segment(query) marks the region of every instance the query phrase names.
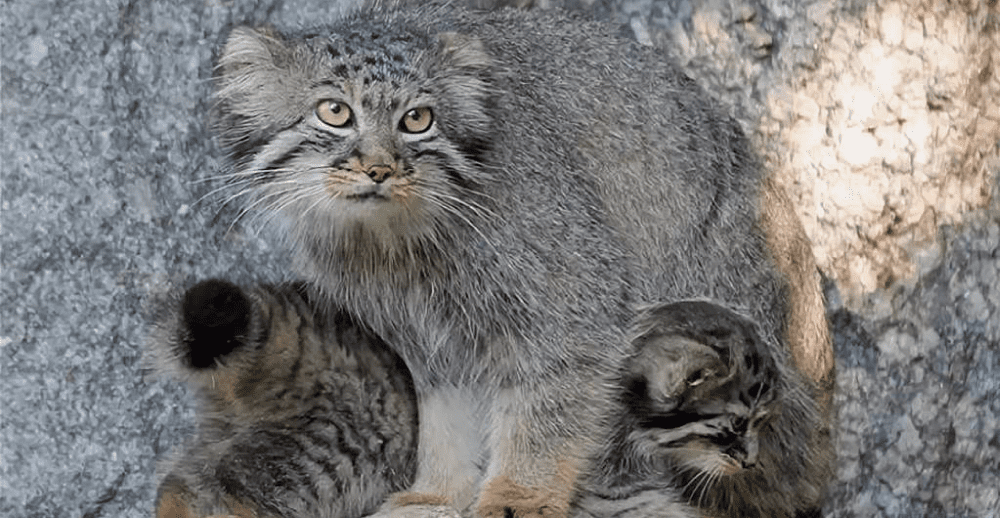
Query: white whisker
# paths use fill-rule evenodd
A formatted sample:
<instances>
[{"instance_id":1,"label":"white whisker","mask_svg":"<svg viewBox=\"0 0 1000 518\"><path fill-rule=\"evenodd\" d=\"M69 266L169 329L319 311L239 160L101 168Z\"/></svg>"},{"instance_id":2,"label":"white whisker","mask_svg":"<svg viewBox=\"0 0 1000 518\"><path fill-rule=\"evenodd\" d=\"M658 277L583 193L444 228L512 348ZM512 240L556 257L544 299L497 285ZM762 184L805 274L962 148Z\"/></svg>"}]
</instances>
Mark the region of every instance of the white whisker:
<instances>
[{"instance_id":1,"label":"white whisker","mask_svg":"<svg viewBox=\"0 0 1000 518\"><path fill-rule=\"evenodd\" d=\"M458 208L448 203L449 199L443 197L438 193L425 189L418 189L418 196L422 199L435 205L443 210L447 213L461 220L482 238L485 243L494 248L496 247L479 228Z\"/></svg>"},{"instance_id":2,"label":"white whisker","mask_svg":"<svg viewBox=\"0 0 1000 518\"><path fill-rule=\"evenodd\" d=\"M215 188L206 193L193 202L192 206L196 206L211 197L224 191L236 188L240 189L237 194L224 201L221 206L224 206L234 199L234 198L251 190L245 188L252 186L254 182L250 179L246 179L236 182L231 182Z\"/></svg>"},{"instance_id":3,"label":"white whisker","mask_svg":"<svg viewBox=\"0 0 1000 518\"><path fill-rule=\"evenodd\" d=\"M322 185L314 185L304 189L300 189L292 196L277 200L272 204L261 210L262 217L267 218L262 221L262 225L268 225L274 218L283 213L292 205L312 198L316 200L303 210L298 211L299 217L303 217L315 207L324 201L325 197L325 187Z\"/></svg>"},{"instance_id":4,"label":"white whisker","mask_svg":"<svg viewBox=\"0 0 1000 518\"><path fill-rule=\"evenodd\" d=\"M717 479L719 475L717 470L713 469L712 471L706 473L707 476L704 478L704 482L702 486L701 492L698 499L698 506L705 506L705 498L709 489L710 489Z\"/></svg>"},{"instance_id":5,"label":"white whisker","mask_svg":"<svg viewBox=\"0 0 1000 518\"><path fill-rule=\"evenodd\" d=\"M244 207L230 225L226 232L230 232L237 222L241 220L246 215L252 212L262 210L258 207L263 203L265 209L268 205L267 204L277 199L278 200L295 190L291 189L283 189L262 194L255 190L259 197L251 203ZM242 192L235 195L226 201L227 203L236 197L245 194ZM255 231L255 235L259 235L259 231ZM259 214L262 212L255 212Z\"/></svg>"}]
</instances>

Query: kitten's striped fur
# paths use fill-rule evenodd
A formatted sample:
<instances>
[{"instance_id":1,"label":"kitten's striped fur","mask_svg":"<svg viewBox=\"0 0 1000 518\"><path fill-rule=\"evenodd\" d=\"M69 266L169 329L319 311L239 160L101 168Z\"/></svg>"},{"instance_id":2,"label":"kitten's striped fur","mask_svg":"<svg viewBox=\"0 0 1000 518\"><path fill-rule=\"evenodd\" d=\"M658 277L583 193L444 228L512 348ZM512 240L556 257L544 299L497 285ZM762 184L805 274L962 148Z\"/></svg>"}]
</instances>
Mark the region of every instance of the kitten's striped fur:
<instances>
[{"instance_id":1,"label":"kitten's striped fur","mask_svg":"<svg viewBox=\"0 0 1000 518\"><path fill-rule=\"evenodd\" d=\"M329 315L315 311L300 285L257 286L247 291L225 281L203 281L187 291L182 303L169 304L152 334L150 353L158 367L184 380L196 391L200 404L198 434L186 450L172 462L160 486L156 514L158 518L188 518L221 515L297 518L355 518L375 511L389 492L401 490L411 481L415 466L416 410L411 381L400 360L373 334L342 312Z\"/></svg>"},{"instance_id":2,"label":"kitten's striped fur","mask_svg":"<svg viewBox=\"0 0 1000 518\"><path fill-rule=\"evenodd\" d=\"M150 338L149 355L159 369L185 381L198 393L199 431L186 448L166 464L154 513L157 518L201 518L212 516L295 518L359 518L369 513L392 492L406 486L415 472L417 420L410 377L403 363L365 327L342 312L329 320L305 295L301 285L260 285L248 290L218 279L195 284L181 299L164 305ZM688 518L696 515L673 490L670 473L646 473L641 481L617 471L623 464L613 463L593 479L603 484L581 492L573 518Z\"/></svg>"}]
</instances>

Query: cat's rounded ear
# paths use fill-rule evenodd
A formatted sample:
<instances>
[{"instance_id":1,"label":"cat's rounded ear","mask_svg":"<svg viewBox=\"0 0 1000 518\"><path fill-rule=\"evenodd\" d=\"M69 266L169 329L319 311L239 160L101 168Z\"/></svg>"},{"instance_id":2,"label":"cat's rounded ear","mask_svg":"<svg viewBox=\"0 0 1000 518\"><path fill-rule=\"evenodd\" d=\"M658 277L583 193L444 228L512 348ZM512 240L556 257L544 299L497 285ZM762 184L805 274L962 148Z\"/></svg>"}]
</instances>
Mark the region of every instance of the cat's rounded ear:
<instances>
[{"instance_id":1,"label":"cat's rounded ear","mask_svg":"<svg viewBox=\"0 0 1000 518\"><path fill-rule=\"evenodd\" d=\"M451 66L475 70L488 68L492 61L481 40L477 37L454 32L444 32L437 36L440 55L447 64Z\"/></svg>"},{"instance_id":2,"label":"cat's rounded ear","mask_svg":"<svg viewBox=\"0 0 1000 518\"><path fill-rule=\"evenodd\" d=\"M302 86L307 74L296 54L295 46L274 30L265 28L252 28L243 26L232 30L221 52L215 72L214 118L220 142L231 151L236 144L271 138L273 129L286 127L302 117L303 111L309 108L309 99Z\"/></svg>"},{"instance_id":3,"label":"cat's rounded ear","mask_svg":"<svg viewBox=\"0 0 1000 518\"><path fill-rule=\"evenodd\" d=\"M223 48L218 61L218 73L221 78L225 78L248 73L257 70L279 68L280 62L284 60L289 51L278 32L268 27L253 28L245 26L240 26L232 30Z\"/></svg>"}]
</instances>

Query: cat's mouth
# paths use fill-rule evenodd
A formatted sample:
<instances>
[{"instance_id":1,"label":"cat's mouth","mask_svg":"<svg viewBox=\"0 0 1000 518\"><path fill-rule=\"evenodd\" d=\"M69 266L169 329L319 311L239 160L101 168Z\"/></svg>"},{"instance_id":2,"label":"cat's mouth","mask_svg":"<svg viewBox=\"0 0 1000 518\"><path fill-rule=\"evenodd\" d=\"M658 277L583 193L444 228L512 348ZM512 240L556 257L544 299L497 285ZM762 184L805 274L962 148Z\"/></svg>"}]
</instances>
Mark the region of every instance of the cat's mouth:
<instances>
[{"instance_id":1,"label":"cat's mouth","mask_svg":"<svg viewBox=\"0 0 1000 518\"><path fill-rule=\"evenodd\" d=\"M349 194L343 197L348 200L361 202L370 200L379 201L388 201L390 198L383 193L373 190L369 191Z\"/></svg>"},{"instance_id":2,"label":"cat's mouth","mask_svg":"<svg viewBox=\"0 0 1000 518\"><path fill-rule=\"evenodd\" d=\"M383 202L392 200L391 191L382 184L377 184L373 185L368 185L356 186L350 190L342 191L339 197L345 200L356 202Z\"/></svg>"}]
</instances>

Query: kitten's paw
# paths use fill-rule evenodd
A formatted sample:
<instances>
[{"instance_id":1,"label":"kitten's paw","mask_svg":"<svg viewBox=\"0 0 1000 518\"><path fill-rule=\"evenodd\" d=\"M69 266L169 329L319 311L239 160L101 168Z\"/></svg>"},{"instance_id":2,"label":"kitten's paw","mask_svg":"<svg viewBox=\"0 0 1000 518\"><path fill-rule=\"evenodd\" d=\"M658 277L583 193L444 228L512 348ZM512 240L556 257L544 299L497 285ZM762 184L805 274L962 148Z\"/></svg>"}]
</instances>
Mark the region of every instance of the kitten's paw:
<instances>
[{"instance_id":1,"label":"kitten's paw","mask_svg":"<svg viewBox=\"0 0 1000 518\"><path fill-rule=\"evenodd\" d=\"M252 301L239 286L223 280L212 279L203 281L188 289L184 296L181 308L185 332L181 343L182 355L188 365L197 369L213 367L218 359L232 352L241 345L241 339L246 336L251 321Z\"/></svg>"},{"instance_id":2,"label":"kitten's paw","mask_svg":"<svg viewBox=\"0 0 1000 518\"><path fill-rule=\"evenodd\" d=\"M477 510L477 516L481 518L565 518L568 514L568 495L561 496L560 492L544 489L538 489L526 487L517 483L505 476L493 478L488 482L483 490Z\"/></svg>"}]
</instances>

